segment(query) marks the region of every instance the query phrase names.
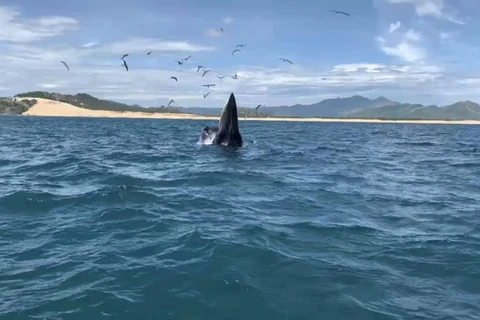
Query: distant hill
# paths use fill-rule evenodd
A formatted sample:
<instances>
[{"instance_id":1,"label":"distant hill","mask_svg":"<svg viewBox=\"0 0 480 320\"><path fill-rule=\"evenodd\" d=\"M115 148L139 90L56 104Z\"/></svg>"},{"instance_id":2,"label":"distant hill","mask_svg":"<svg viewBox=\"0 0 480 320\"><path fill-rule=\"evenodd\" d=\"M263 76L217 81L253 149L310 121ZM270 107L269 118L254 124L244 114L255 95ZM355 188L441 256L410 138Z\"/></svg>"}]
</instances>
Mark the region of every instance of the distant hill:
<instances>
[{"instance_id":1,"label":"distant hill","mask_svg":"<svg viewBox=\"0 0 480 320\"><path fill-rule=\"evenodd\" d=\"M258 110L238 106L238 114L240 118L246 117L250 118L259 117L298 117L351 118L397 120L480 120L480 105L471 101L461 101L451 105L439 107L435 105L407 104L392 101L384 97L370 99L356 95L351 97L344 98L328 99L309 105L303 105L299 104L290 106L263 107ZM78 107L94 110L106 110L123 112L127 111L151 113L157 112L176 113L185 113L210 116L217 116L221 114L222 108L178 107L165 107L147 108L136 105L130 105L108 100L98 99L86 93L73 95L35 91L19 94L15 97L43 98L68 103ZM18 101L14 98L0 98L0 114L20 114L28 110L37 101L33 100Z\"/></svg>"},{"instance_id":2,"label":"distant hill","mask_svg":"<svg viewBox=\"0 0 480 320\"><path fill-rule=\"evenodd\" d=\"M471 101L462 101L451 105L439 107L435 105L407 104L392 101L384 97L380 97L375 99L369 99L358 95L345 98L327 99L320 102L308 105L303 105L299 104L290 106L266 107L261 108L260 111L272 117L300 117L349 118L395 120L480 120L480 105ZM194 113L204 115L217 115L221 113L221 108L182 108L182 112Z\"/></svg>"},{"instance_id":3,"label":"distant hill","mask_svg":"<svg viewBox=\"0 0 480 320\"><path fill-rule=\"evenodd\" d=\"M154 107L148 108L135 105L130 105L109 100L99 99L85 93L81 93L74 95L56 93L52 93L44 91L35 91L18 94L15 97L30 97L41 98L68 103L75 106L92 110L102 110L124 112L126 111L152 113L185 113L203 115L220 116L222 109L220 108L196 108L174 107ZM251 108L246 108L238 107L238 113L239 117L268 117L269 115Z\"/></svg>"},{"instance_id":4,"label":"distant hill","mask_svg":"<svg viewBox=\"0 0 480 320\"><path fill-rule=\"evenodd\" d=\"M370 99L357 95L345 98L327 99L313 104L305 105L298 104L291 106L266 107L261 110L272 115L272 116L289 117L341 117L346 115L350 112L357 111L368 108L374 108L399 104L396 102L390 101L389 99L382 97L374 99Z\"/></svg>"},{"instance_id":5,"label":"distant hill","mask_svg":"<svg viewBox=\"0 0 480 320\"><path fill-rule=\"evenodd\" d=\"M350 112L354 112L368 108L373 108L398 104L383 97L371 99L356 95L351 97L345 98L328 99L309 105L304 105L298 104L290 106L280 106L264 107L258 110L265 116L266 115L276 117L323 117L336 118L344 116ZM179 108L184 112L205 115L217 115L221 112L221 108L192 108L194 107Z\"/></svg>"},{"instance_id":6,"label":"distant hill","mask_svg":"<svg viewBox=\"0 0 480 320\"><path fill-rule=\"evenodd\" d=\"M26 99L22 101L13 98L3 97L5 98L0 98L0 114L7 115L13 115L20 114L29 110L32 106L36 104L38 102L34 99Z\"/></svg>"},{"instance_id":7,"label":"distant hill","mask_svg":"<svg viewBox=\"0 0 480 320\"><path fill-rule=\"evenodd\" d=\"M52 93L44 91L35 91L18 94L15 97L24 97L41 98L63 102L82 108L93 110L98 110L117 111L121 112L125 111L140 112L153 113L157 112L172 113L177 113L179 112L177 108L169 107L161 108L163 107L147 108L136 105L130 105L108 100L99 99L85 93L81 93L74 95L56 93Z\"/></svg>"},{"instance_id":8,"label":"distant hill","mask_svg":"<svg viewBox=\"0 0 480 320\"><path fill-rule=\"evenodd\" d=\"M480 120L480 105L471 101L462 101L451 105L440 107L433 105L426 106L419 104L401 104L381 107L379 108L371 108L362 110L348 114L348 118L377 119L392 119L415 120Z\"/></svg>"},{"instance_id":9,"label":"distant hill","mask_svg":"<svg viewBox=\"0 0 480 320\"><path fill-rule=\"evenodd\" d=\"M186 113L202 115L220 116L222 109L220 108L196 108L174 107L163 107L148 108L135 105L130 105L108 100L99 99L85 93L81 93L74 95L56 93L52 93L44 91L35 91L18 94L15 97L28 97L41 98L68 103L75 106L92 110L103 110L124 112L126 111L152 113L160 112L169 113ZM246 108L238 107L238 117L268 117L269 115L265 113L259 112L251 108ZM21 109L18 109L18 114L22 113Z\"/></svg>"}]
</instances>

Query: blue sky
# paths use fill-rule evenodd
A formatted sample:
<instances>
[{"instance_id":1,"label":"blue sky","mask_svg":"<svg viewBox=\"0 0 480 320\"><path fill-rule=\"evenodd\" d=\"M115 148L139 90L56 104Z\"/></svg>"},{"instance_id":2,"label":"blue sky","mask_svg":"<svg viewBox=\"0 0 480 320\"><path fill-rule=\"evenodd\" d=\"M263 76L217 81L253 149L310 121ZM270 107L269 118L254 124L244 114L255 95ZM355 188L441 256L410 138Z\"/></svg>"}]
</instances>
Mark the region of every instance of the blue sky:
<instances>
[{"instance_id":1,"label":"blue sky","mask_svg":"<svg viewBox=\"0 0 480 320\"><path fill-rule=\"evenodd\" d=\"M317 1L251 0L233 1L211 0L207 1L181 0L172 1L148 0L94 0L72 1L4 0L0 5L0 46L4 57L0 62L0 69L4 75L0 80L0 96L7 96L26 91L41 90L69 93L87 92L97 97L148 106L157 106L173 99L181 106L222 107L230 92L234 92L241 106L255 106L261 103L272 106L316 102L327 98L357 94L372 98L383 96L398 101L442 105L466 99L480 101L480 64L477 57L480 53L480 20L474 18L480 14L480 0L331 0ZM203 77L195 71L198 64L212 70ZM123 67L120 57L128 52L129 73ZM246 44L238 54L230 55L236 44ZM181 67L174 62L192 54L191 58ZM347 16L330 13L330 9L342 10L352 14ZM289 58L295 65L279 61L280 57ZM72 70L67 71L59 60L65 60ZM201 84L216 83L210 91ZM209 91L211 95L204 99L202 94ZM222 81L215 76L226 76ZM238 79L231 78L236 72ZM178 83L171 78L176 75Z\"/></svg>"}]
</instances>

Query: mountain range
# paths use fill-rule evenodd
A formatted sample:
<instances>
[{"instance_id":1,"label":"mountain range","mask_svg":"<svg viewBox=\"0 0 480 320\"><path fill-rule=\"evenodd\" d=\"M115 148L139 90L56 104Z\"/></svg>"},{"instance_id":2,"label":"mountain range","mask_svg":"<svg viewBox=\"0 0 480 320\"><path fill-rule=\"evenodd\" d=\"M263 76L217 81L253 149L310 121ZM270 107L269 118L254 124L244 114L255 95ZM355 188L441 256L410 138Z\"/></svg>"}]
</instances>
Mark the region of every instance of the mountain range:
<instances>
[{"instance_id":1,"label":"mountain range","mask_svg":"<svg viewBox=\"0 0 480 320\"><path fill-rule=\"evenodd\" d=\"M449 105L443 106L401 103L390 100L384 97L379 97L375 99L371 99L358 95L350 97L344 98L327 99L313 104L305 105L298 104L290 106L274 106L264 107L259 110L272 117L300 117L340 118L361 119L405 120L480 120L480 105L471 101L462 101ZM221 108L178 108L182 112L192 113L206 115L217 115L221 112Z\"/></svg>"},{"instance_id":2,"label":"mountain range","mask_svg":"<svg viewBox=\"0 0 480 320\"><path fill-rule=\"evenodd\" d=\"M334 117L336 118L344 116L351 112L368 108L380 107L397 103L382 97L372 100L358 95L346 98L329 99L309 105L304 105L298 104L290 106L262 107L260 110L264 113L270 116L277 117ZM221 112L220 108L186 107L177 108L182 112L206 115L217 115Z\"/></svg>"},{"instance_id":3,"label":"mountain range","mask_svg":"<svg viewBox=\"0 0 480 320\"><path fill-rule=\"evenodd\" d=\"M328 99L313 104L305 105L298 104L290 106L274 106L262 107L258 110L239 106L239 117L300 117L345 118L411 120L480 120L480 105L471 101L462 101L446 106L411 104L396 102L383 97L372 99L356 95L352 97ZM184 107L163 107L147 108L136 105L131 105L103 99L98 99L86 93L81 93L74 95L36 91L16 95L16 97L23 97L42 98L66 102L79 107L96 110L127 111L145 112L149 113L158 112L169 112L219 116L222 108ZM11 98L0 98L0 114L22 113L31 106L34 102L19 105L14 103Z\"/></svg>"}]
</instances>

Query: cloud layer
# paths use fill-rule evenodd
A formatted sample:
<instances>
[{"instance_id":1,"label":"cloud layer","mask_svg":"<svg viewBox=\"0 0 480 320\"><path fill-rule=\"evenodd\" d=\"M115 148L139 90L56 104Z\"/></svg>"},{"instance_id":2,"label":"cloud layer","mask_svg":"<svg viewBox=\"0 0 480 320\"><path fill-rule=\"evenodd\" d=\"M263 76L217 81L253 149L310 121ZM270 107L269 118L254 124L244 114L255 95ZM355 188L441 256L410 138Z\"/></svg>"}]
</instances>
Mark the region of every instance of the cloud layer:
<instances>
[{"instance_id":1,"label":"cloud layer","mask_svg":"<svg viewBox=\"0 0 480 320\"><path fill-rule=\"evenodd\" d=\"M22 19L20 11L17 9L6 7L0 7L0 41L6 41L18 43L25 43L39 41L45 38L58 36L64 34L65 32L78 30L79 26L79 22L75 19L69 17L59 16L45 16L34 19Z\"/></svg>"},{"instance_id":2,"label":"cloud layer","mask_svg":"<svg viewBox=\"0 0 480 320\"><path fill-rule=\"evenodd\" d=\"M480 98L480 78L472 70L460 71L442 62L436 49L455 38L455 33L447 29L435 30L421 23L425 17L451 22L455 25L463 26L448 13L446 3L440 0L381 0L387 6L405 5L414 9L415 19L405 20L400 17L391 16L389 21L382 23L377 33L370 36L373 41L371 49L380 58L376 61L357 60L353 54L345 63L322 63L314 66L295 61L293 65L274 59L268 67L261 64L257 57L251 55L252 62L248 63L240 58L248 54L248 46L239 58L228 64L206 65L211 71L202 78L202 72L197 72L197 65L202 65L206 55L225 54L230 57L231 47L224 46L221 41L228 39L220 29L228 24L229 32L239 21L231 17L220 17L218 25L205 31L206 38L194 41L182 39L132 36L125 35L121 40L80 42L66 41L64 36L74 39L82 27L81 20L67 16L43 16L25 19L19 9L0 7L0 44L3 54L0 64L0 68L5 76L0 79L0 95L12 95L24 91L43 90L71 93L85 92L101 98L110 99L149 106L164 104L173 99L181 106L210 106L221 107L230 92L235 92L241 105L254 107L258 104L279 105L302 103L312 103L325 98L358 94L373 97L382 95L395 100L430 103L446 103L451 101ZM130 53L126 59L130 69L127 73L119 57L126 53ZM189 55L193 57L181 65L173 62ZM202 86L209 83L216 83L215 87L209 89ZM62 59L69 64L70 72L61 64ZM202 94L209 91L210 95L205 100ZM172 80L171 76L179 77L178 83ZM236 73L239 79L231 78Z\"/></svg>"},{"instance_id":3,"label":"cloud layer","mask_svg":"<svg viewBox=\"0 0 480 320\"><path fill-rule=\"evenodd\" d=\"M410 4L414 6L416 14L421 17L426 16L431 16L437 18L444 19L456 24L465 25L465 22L452 14L452 8L447 8L445 5L446 0L386 0L390 3L395 4Z\"/></svg>"}]
</instances>

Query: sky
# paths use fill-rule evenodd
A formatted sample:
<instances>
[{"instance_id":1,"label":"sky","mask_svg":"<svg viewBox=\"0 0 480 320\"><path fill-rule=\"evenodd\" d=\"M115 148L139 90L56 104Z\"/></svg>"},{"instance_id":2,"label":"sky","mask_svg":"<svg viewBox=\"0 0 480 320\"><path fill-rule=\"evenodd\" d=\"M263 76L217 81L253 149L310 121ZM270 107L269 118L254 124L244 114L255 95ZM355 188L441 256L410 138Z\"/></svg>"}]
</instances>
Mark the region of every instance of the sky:
<instances>
[{"instance_id":1,"label":"sky","mask_svg":"<svg viewBox=\"0 0 480 320\"><path fill-rule=\"evenodd\" d=\"M260 104L271 106L315 103L324 99L360 95L370 98L382 96L398 102L444 105L465 100L480 101L480 18L480 0L230 0L174 0L101 0L64 1L42 0L1 0L0 5L0 73L0 96L12 96L19 93L36 90L74 94L87 93L96 97L149 107L164 105L173 98L176 106L191 107L223 107L230 93L234 92L239 106L254 107ZM204 77L196 70L199 64L210 70ZM129 71L125 70L121 57L125 53ZM351 15L336 14L327 10L341 10ZM238 44L244 44L240 52L232 53ZM182 66L175 62L191 55ZM66 61L69 71L60 61ZM204 84L216 84L208 89ZM288 58L293 64L279 59Z\"/></svg>"}]
</instances>

